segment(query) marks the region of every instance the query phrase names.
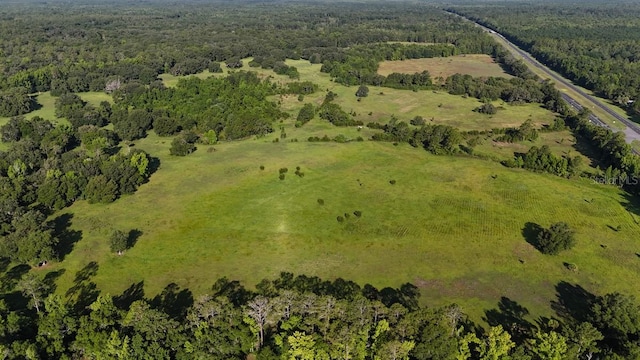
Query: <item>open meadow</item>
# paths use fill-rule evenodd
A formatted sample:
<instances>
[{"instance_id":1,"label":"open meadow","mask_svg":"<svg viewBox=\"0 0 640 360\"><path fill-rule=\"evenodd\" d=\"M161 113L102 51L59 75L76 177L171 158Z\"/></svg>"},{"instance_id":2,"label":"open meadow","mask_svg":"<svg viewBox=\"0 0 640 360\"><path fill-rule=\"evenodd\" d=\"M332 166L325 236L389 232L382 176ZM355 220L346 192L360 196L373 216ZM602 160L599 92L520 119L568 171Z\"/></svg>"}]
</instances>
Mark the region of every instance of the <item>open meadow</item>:
<instances>
[{"instance_id":1,"label":"open meadow","mask_svg":"<svg viewBox=\"0 0 640 360\"><path fill-rule=\"evenodd\" d=\"M635 285L640 279L639 247L636 243L639 216L629 211L626 196L615 188L594 184L585 180L567 180L555 176L505 168L498 163L468 158L435 156L409 146L366 141L345 144L296 142L273 143L270 138L214 145L215 152L205 145L186 158L168 156L169 139L150 136L135 145L160 157L161 167L137 193L107 205L90 205L82 201L63 211L71 214L71 228L82 233L82 238L62 263L53 265L52 270L66 269L58 284L61 292L70 287L77 271L93 260L100 265L94 280L102 291L117 295L133 284L143 282L147 296L153 296L171 281L198 294L207 292L218 277L237 279L250 286L266 276L275 278L281 270L330 278L340 277L378 286L395 286L408 281L420 286L425 304L458 303L478 321L485 310L494 307L502 295L516 301L538 315L550 313L549 302L554 299L555 285L560 282L578 283L594 293L620 291L640 295ZM530 224L545 226L564 220L577 230L577 247L558 256L542 255L524 239ZM120 257L109 252L107 238L112 229L129 230L135 228L142 233L135 246ZM278 168L289 168L285 180L278 180ZM562 263L576 263L578 271L568 271ZM351 214L343 224L336 221L337 216ZM299 165L305 177L292 174ZM359 219L352 213L357 210L363 213Z\"/></svg>"},{"instance_id":2,"label":"open meadow","mask_svg":"<svg viewBox=\"0 0 640 360\"><path fill-rule=\"evenodd\" d=\"M338 127L316 118L300 128L294 128L295 116L304 103L320 104L329 89L338 95L336 102L364 122L376 121L385 123L393 116L406 121L420 114L429 122L451 125L464 130L484 130L496 127L517 126L531 118L538 125L551 123L556 116L537 105L510 106L499 101L494 104L502 109L493 117L471 111L481 102L439 91L413 91L371 87L369 96L357 102L355 88L336 84L316 66L304 61L287 61L298 68L302 79L317 83L321 90L299 101L296 95L274 97L292 117L274 126L277 131L265 137L203 146L187 157L169 156L170 138L157 137L153 132L133 145L159 158L161 168L135 193L107 205L79 202L55 215L68 214L70 230L82 237L61 262L48 265L45 271L59 271L58 292L62 294L73 285L76 273L95 260L99 267L94 280L99 290L114 295L141 284L149 298L173 282L198 294L207 293L217 278L227 276L251 287L264 277L276 278L281 271L331 278L340 277L381 287L411 282L421 289L423 303L433 306L456 302L477 321L504 296L530 309L533 315L552 315L550 306L560 282L576 283L595 293L618 291L640 295L635 283L640 280L640 248L634 242L640 232L638 209L619 189L583 179L569 179L504 167L497 162L466 157L435 156L409 145L372 142L307 143L309 135L369 139L376 130ZM476 153L503 160L533 145L549 145L555 154L577 155L575 139L570 132L543 133L535 143L503 144L488 140L477 146ZM577 247L558 256L541 255L527 240L534 225L546 226L561 220L576 229ZM109 252L108 235L114 230L138 230L141 235L133 247L121 256ZM42 93L40 116L53 118L53 99ZM291 80L272 71L245 67L282 84ZM93 104L109 98L105 93L79 94ZM166 86L175 86L180 78L163 74ZM281 126L288 136L275 144ZM284 181L278 178L279 168L288 168ZM577 265L577 270L567 270L568 263ZM293 174L298 166L304 177Z\"/></svg>"},{"instance_id":3,"label":"open meadow","mask_svg":"<svg viewBox=\"0 0 640 360\"><path fill-rule=\"evenodd\" d=\"M480 54L465 54L456 56L388 61L381 62L378 71L380 75L386 76L392 73L405 73L412 74L417 72L428 71L433 79L440 78L444 79L457 73L470 75L474 77L503 77L510 78L512 76L505 72L499 64L495 62L493 58L488 55Z\"/></svg>"}]
</instances>

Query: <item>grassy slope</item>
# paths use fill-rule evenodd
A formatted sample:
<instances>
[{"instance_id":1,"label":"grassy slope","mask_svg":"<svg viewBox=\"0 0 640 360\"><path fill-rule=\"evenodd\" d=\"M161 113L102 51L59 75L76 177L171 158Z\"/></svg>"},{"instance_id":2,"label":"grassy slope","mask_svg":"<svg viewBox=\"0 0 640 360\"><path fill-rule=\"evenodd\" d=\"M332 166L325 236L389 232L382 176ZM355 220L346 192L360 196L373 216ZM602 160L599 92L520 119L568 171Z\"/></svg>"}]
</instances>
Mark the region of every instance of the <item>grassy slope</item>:
<instances>
[{"instance_id":1,"label":"grassy slope","mask_svg":"<svg viewBox=\"0 0 640 360\"><path fill-rule=\"evenodd\" d=\"M272 143L266 139L216 145L213 153L203 147L187 158L168 157L169 141L151 136L137 145L161 157L162 168L135 194L108 205L89 205L82 201L66 210L74 214L71 227L82 232L83 238L64 262L54 266L67 269L60 283L60 289L68 289L75 273L92 260L101 266L95 279L100 289L114 294L143 279L148 296L156 293L172 281L197 293L206 292L217 278L225 275L252 285L265 276L274 277L282 270L330 278L339 276L378 286L396 286L409 280L422 287L425 301L431 305L455 301L479 319L483 310L492 307L504 295L541 314L547 314L558 281L577 282L589 290L600 292L617 290L640 295L635 285L640 279L640 262L635 254L638 226L622 205L625 197L614 188L595 185L583 180L571 180L505 168L496 163L474 159L431 156L422 150L382 143ZM555 221L566 221L577 230L578 247L557 257L542 256L523 239L522 230L528 221L546 226ZM108 253L107 237L111 229L139 229L144 233L134 248L121 257ZM335 216L361 209L363 218L349 220L348 225L338 223ZM277 168L287 167L291 170L284 182L277 179ZM562 262L576 263L580 271L568 272ZM307 175L302 179L292 175L296 165ZM620 225L623 229L618 233L607 227ZM325 206L317 205L317 198L325 199ZM397 180L397 185L389 185L390 178Z\"/></svg>"},{"instance_id":2,"label":"grassy slope","mask_svg":"<svg viewBox=\"0 0 640 360\"><path fill-rule=\"evenodd\" d=\"M494 162L465 158L437 157L409 146L370 142L342 144L305 142L307 136L344 134L350 138L371 136L370 129L336 128L316 118L301 128L294 128L292 118L284 122L288 140L298 138L300 142L271 143L277 133L264 138L215 145L216 152L204 146L185 159L168 156L170 138L148 137L136 145L161 158L161 169L137 193L107 205L91 205L81 201L62 212L72 214L71 228L81 232L82 238L63 262L51 265L48 270L65 270L57 288L62 293L71 286L76 273L92 260L100 264L96 282L100 290L116 295L135 282L144 281L147 296L152 296L172 281L197 293L206 292L218 277L227 276L250 286L266 276L275 277L281 270L333 278L339 276L378 286L398 286L407 280L421 287L425 303L442 304L454 301L462 305L477 320L504 295L530 308L535 315L549 314L555 284L563 280L579 284L595 292L622 291L640 295L634 285L640 278L640 266L633 241L639 232L633 216L624 209L625 196L614 188L506 168ZM385 121L393 114L404 120L419 115L469 130L520 124L530 116L540 123L548 123L554 116L535 105L508 107L492 118L470 111L479 104L476 100L432 92L415 92L371 87L369 98L357 103L353 89L338 85L318 71L319 66L293 60L304 78L319 83L323 91L305 98L304 102L320 103L327 88L339 94L337 101L347 110L357 111L359 119ZM578 247L557 257L542 256L525 241L521 232L527 221L546 226L555 221L567 221L578 230ZM135 247L120 257L109 253L106 239L113 228L127 230L135 228L143 232ZM557 143L557 137L570 138L569 134L543 134L541 143L557 144L556 152L570 151L571 141ZM282 97L282 106L294 115L302 104L296 97ZM361 209L364 217L339 224L335 216ZM290 168L286 181L277 180L277 168ZM86 100L99 103L104 94L81 94ZM490 153L506 156L518 149L488 149ZM282 83L290 80L261 69L262 74ZM578 264L578 272L566 271L563 261ZM291 173L300 165L307 176L299 178ZM162 76L169 86L178 82L176 77ZM317 198L325 199L325 206L318 206ZM620 233L609 229L621 225Z\"/></svg>"},{"instance_id":3,"label":"grassy slope","mask_svg":"<svg viewBox=\"0 0 640 360\"><path fill-rule=\"evenodd\" d=\"M442 77L444 79L456 73L467 74L476 77L512 77L503 70L489 55L479 54L470 54L468 55L460 55L448 57L443 57L416 59L412 59L393 61L382 61L378 70L379 74L386 76L392 73L407 73L411 74L428 70L432 78Z\"/></svg>"}]
</instances>

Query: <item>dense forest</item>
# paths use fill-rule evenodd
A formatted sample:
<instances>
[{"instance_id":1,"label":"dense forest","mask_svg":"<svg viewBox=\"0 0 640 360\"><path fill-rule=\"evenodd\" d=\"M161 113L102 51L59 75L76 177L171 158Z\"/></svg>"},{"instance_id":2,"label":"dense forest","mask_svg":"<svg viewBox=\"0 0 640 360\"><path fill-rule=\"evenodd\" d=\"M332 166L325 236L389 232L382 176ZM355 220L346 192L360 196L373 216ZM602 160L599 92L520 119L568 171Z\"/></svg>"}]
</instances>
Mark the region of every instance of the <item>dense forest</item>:
<instances>
[{"instance_id":1,"label":"dense forest","mask_svg":"<svg viewBox=\"0 0 640 360\"><path fill-rule=\"evenodd\" d=\"M638 114L640 113L640 93L640 80L637 75L640 70L640 48L638 44L640 29L640 8L637 3L629 2L623 3L589 2L579 5L547 2L535 5L513 2L507 3L455 7L451 10L469 17L505 35L512 41L525 49L545 64L581 85Z\"/></svg>"},{"instance_id":2,"label":"dense forest","mask_svg":"<svg viewBox=\"0 0 640 360\"><path fill-rule=\"evenodd\" d=\"M420 291L412 283L381 289L338 278L334 281L283 272L278 279L266 279L250 289L225 277L213 284L210 295L195 295L173 283L154 298L145 297L143 283L134 284L120 295L102 294L92 280L100 266L93 262L77 273L71 289L56 289L56 271L40 275L34 270L64 258L70 251L69 239L80 236L69 228L69 219L58 211L78 201L107 204L139 190L160 167L159 158L135 146L152 131L171 143L170 155L184 156L196 151L196 145L263 137L277 130L279 122L292 116L281 108L278 96L326 93L313 83L299 80L298 69L283 62L287 59L303 59L318 65L338 84L352 86L359 101L370 94L367 85L414 91L439 91L483 101L475 111L489 116L499 111L491 101L512 105L536 103L557 114L556 123L537 130L529 120L516 127L467 132L448 125L430 124L420 117L405 121L394 118L384 124L369 122L366 127L377 130L370 140L406 143L436 155L474 157L473 142L480 134L507 143L536 140L540 132L571 130L577 137L593 145L589 148L602 169L596 174L610 178L640 177L640 161L621 135L589 123L587 112L574 113L550 82L543 82L478 28L425 4L391 2L367 4L323 3L120 3L114 6L95 3L81 6L62 3L5 4L0 13L0 117L11 117L0 128L6 151L0 151L0 350L3 359L245 359L254 356L259 359L621 359L640 358L640 305L633 297L617 293L598 296L570 283L557 284L556 318L525 319L529 310L504 297L495 309L485 311L487 327L471 322L457 304L436 308L419 306ZM478 7L457 9L505 32L552 66L624 105L638 97L636 37L613 23L622 19L631 30L636 26L632 11L613 11L609 21L601 14L611 7L572 9L547 5L543 7ZM454 56L461 54L490 54L513 78L477 77L459 74L435 80L427 71L383 76L376 73L380 61ZM592 176L579 173L580 157L553 155L548 147L532 147L526 153L517 153L502 165L565 177ZM328 88L323 103L302 105L294 125L300 128L315 117L338 127L365 126L337 103ZM37 95L48 91L55 99L55 120L23 116L38 108ZM109 240L111 252L120 255L135 242L136 231L115 230ZM223 67L233 70L226 76L180 79L175 87L166 87L158 76L222 72ZM90 104L77 94L89 91L109 93L113 101ZM292 79L284 85L250 71L260 67ZM524 26L529 10L538 11L545 25ZM587 32L577 26L587 17L601 26ZM331 139L327 135L307 140L345 142L344 136ZM549 242L558 227L553 226L540 237ZM629 193L639 193L640 184L626 184ZM241 60L252 56L247 69Z\"/></svg>"}]
</instances>

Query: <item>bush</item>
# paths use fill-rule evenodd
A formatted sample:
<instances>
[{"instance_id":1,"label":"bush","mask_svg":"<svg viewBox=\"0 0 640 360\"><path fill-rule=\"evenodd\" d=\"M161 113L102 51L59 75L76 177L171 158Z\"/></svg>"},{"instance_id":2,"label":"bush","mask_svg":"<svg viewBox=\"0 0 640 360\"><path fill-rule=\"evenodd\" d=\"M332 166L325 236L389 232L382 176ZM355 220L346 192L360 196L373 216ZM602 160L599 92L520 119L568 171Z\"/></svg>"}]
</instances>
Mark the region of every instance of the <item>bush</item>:
<instances>
[{"instance_id":1,"label":"bush","mask_svg":"<svg viewBox=\"0 0 640 360\"><path fill-rule=\"evenodd\" d=\"M422 116L417 116L410 120L410 124L416 126L420 126L425 125L426 121L425 120Z\"/></svg>"},{"instance_id":2,"label":"bush","mask_svg":"<svg viewBox=\"0 0 640 360\"><path fill-rule=\"evenodd\" d=\"M282 173L279 175L279 179L282 180L286 179L285 178L285 174L283 173Z\"/></svg>"},{"instance_id":3,"label":"bush","mask_svg":"<svg viewBox=\"0 0 640 360\"><path fill-rule=\"evenodd\" d=\"M341 216L337 216L337 218L336 218L339 223L340 223L344 222L345 219Z\"/></svg>"},{"instance_id":4,"label":"bush","mask_svg":"<svg viewBox=\"0 0 640 360\"><path fill-rule=\"evenodd\" d=\"M355 210L353 214L358 218L360 218L362 214L362 212L358 210Z\"/></svg>"},{"instance_id":5,"label":"bush","mask_svg":"<svg viewBox=\"0 0 640 360\"><path fill-rule=\"evenodd\" d=\"M284 167L286 168L280 168L279 171L280 174L284 174L288 172L288 168Z\"/></svg>"},{"instance_id":6,"label":"bush","mask_svg":"<svg viewBox=\"0 0 640 360\"><path fill-rule=\"evenodd\" d=\"M392 185L395 185L396 184L396 180L393 179L388 182Z\"/></svg>"},{"instance_id":7,"label":"bush","mask_svg":"<svg viewBox=\"0 0 640 360\"><path fill-rule=\"evenodd\" d=\"M361 85L358 89L355 95L360 98L362 97L366 97L368 96L369 88L365 85Z\"/></svg>"},{"instance_id":8,"label":"bush","mask_svg":"<svg viewBox=\"0 0 640 360\"><path fill-rule=\"evenodd\" d=\"M318 200L317 198L317 203L322 206L325 203L324 200L319 198Z\"/></svg>"},{"instance_id":9,"label":"bush","mask_svg":"<svg viewBox=\"0 0 640 360\"><path fill-rule=\"evenodd\" d=\"M261 165L260 168L260 170L264 170L265 169L264 165Z\"/></svg>"},{"instance_id":10,"label":"bush","mask_svg":"<svg viewBox=\"0 0 640 360\"><path fill-rule=\"evenodd\" d=\"M543 254L556 255L563 250L569 250L575 245L574 232L566 223L562 222L552 224L548 229L544 229L537 235L537 247Z\"/></svg>"},{"instance_id":11,"label":"bush","mask_svg":"<svg viewBox=\"0 0 640 360\"><path fill-rule=\"evenodd\" d=\"M110 240L110 250L120 255L128 248L129 242L129 236L124 231L116 230L111 233Z\"/></svg>"},{"instance_id":12,"label":"bush","mask_svg":"<svg viewBox=\"0 0 640 360\"><path fill-rule=\"evenodd\" d=\"M481 106L474 109L476 112L484 114L492 115L497 113L497 109L493 104L489 103L486 103Z\"/></svg>"},{"instance_id":13,"label":"bush","mask_svg":"<svg viewBox=\"0 0 640 360\"><path fill-rule=\"evenodd\" d=\"M170 149L170 154L176 156L185 156L195 151L197 147L191 142L187 141L188 139L184 136L178 136L172 141Z\"/></svg>"}]
</instances>

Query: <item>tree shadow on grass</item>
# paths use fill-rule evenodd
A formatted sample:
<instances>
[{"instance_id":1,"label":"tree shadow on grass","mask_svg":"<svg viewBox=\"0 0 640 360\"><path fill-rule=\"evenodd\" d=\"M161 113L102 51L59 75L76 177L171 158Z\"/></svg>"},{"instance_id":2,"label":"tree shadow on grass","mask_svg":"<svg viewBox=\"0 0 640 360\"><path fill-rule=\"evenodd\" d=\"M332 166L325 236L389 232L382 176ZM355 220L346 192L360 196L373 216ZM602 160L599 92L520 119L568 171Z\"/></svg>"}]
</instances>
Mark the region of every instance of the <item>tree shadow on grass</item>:
<instances>
[{"instance_id":1,"label":"tree shadow on grass","mask_svg":"<svg viewBox=\"0 0 640 360\"><path fill-rule=\"evenodd\" d=\"M496 326L500 325L513 336L514 341L518 342L528 338L532 335L535 328L533 324L526 320L525 318L529 313L528 309L522 306L517 302L506 297L502 297L498 305L498 309L494 309L486 310L484 320L491 326Z\"/></svg>"},{"instance_id":2,"label":"tree shadow on grass","mask_svg":"<svg viewBox=\"0 0 640 360\"><path fill-rule=\"evenodd\" d=\"M151 304L154 307L164 312L176 320L181 320L185 318L188 310L194 303L194 299L191 291L187 289L180 290L179 284L171 283L165 287L163 291L152 299Z\"/></svg>"},{"instance_id":3,"label":"tree shadow on grass","mask_svg":"<svg viewBox=\"0 0 640 360\"><path fill-rule=\"evenodd\" d=\"M43 279L44 284L51 293L55 292L56 288L57 287L55 283L58 278L63 275L66 271L65 269L58 269L60 270L52 271L48 272Z\"/></svg>"},{"instance_id":4,"label":"tree shadow on grass","mask_svg":"<svg viewBox=\"0 0 640 360\"><path fill-rule=\"evenodd\" d=\"M64 257L72 251L75 243L82 239L82 232L77 230L70 229L71 221L73 218L73 214L69 213L65 213L57 217L53 220L54 224L54 234L59 240L57 248L57 251L60 261L64 260Z\"/></svg>"},{"instance_id":5,"label":"tree shadow on grass","mask_svg":"<svg viewBox=\"0 0 640 360\"><path fill-rule=\"evenodd\" d=\"M530 222L527 222L521 231L522 235L528 243L538 249L538 235L543 231L543 227L538 224Z\"/></svg>"},{"instance_id":6,"label":"tree shadow on grass","mask_svg":"<svg viewBox=\"0 0 640 360\"><path fill-rule=\"evenodd\" d=\"M24 264L19 264L21 265L16 265L9 269L0 279L0 292L8 292L14 289L16 285L23 276L32 268L28 265Z\"/></svg>"},{"instance_id":7,"label":"tree shadow on grass","mask_svg":"<svg viewBox=\"0 0 640 360\"><path fill-rule=\"evenodd\" d=\"M28 305L28 301L16 287L21 278L32 268L24 264L12 266L9 270L8 269L0 279L0 300L3 300L6 304L10 311L14 311L26 309Z\"/></svg>"},{"instance_id":8,"label":"tree shadow on grass","mask_svg":"<svg viewBox=\"0 0 640 360\"><path fill-rule=\"evenodd\" d=\"M133 229L129 231L129 232L127 240L127 249L129 249L133 247L137 242L139 238L143 235L142 231L138 229Z\"/></svg>"},{"instance_id":9,"label":"tree shadow on grass","mask_svg":"<svg viewBox=\"0 0 640 360\"><path fill-rule=\"evenodd\" d=\"M640 197L626 192L624 194L624 201L620 204L625 208L636 225L640 226Z\"/></svg>"},{"instance_id":10,"label":"tree shadow on grass","mask_svg":"<svg viewBox=\"0 0 640 360\"><path fill-rule=\"evenodd\" d=\"M244 305L253 298L254 294L246 289L239 281L235 280L230 280L226 277L222 277L216 281L212 287L213 295L215 297L221 296L225 296L236 306L240 306Z\"/></svg>"},{"instance_id":11,"label":"tree shadow on grass","mask_svg":"<svg viewBox=\"0 0 640 360\"><path fill-rule=\"evenodd\" d=\"M9 258L0 258L0 273L4 273L8 268L11 262Z\"/></svg>"},{"instance_id":12,"label":"tree shadow on grass","mask_svg":"<svg viewBox=\"0 0 640 360\"><path fill-rule=\"evenodd\" d=\"M96 275L99 268L98 264L94 260L76 273L73 286L67 290L66 295L67 297L73 304L74 309L79 313L86 311L87 307L96 300L100 292L97 288L96 284L90 280Z\"/></svg>"},{"instance_id":13,"label":"tree shadow on grass","mask_svg":"<svg viewBox=\"0 0 640 360\"><path fill-rule=\"evenodd\" d=\"M148 170L150 175L151 175L157 171L160 167L161 166L161 162L159 158L151 156L149 156Z\"/></svg>"},{"instance_id":14,"label":"tree shadow on grass","mask_svg":"<svg viewBox=\"0 0 640 360\"><path fill-rule=\"evenodd\" d=\"M122 294L114 297L113 300L114 304L119 308L125 310L129 309L129 308L133 302L144 299L144 281L139 281L141 282L131 284Z\"/></svg>"},{"instance_id":15,"label":"tree shadow on grass","mask_svg":"<svg viewBox=\"0 0 640 360\"><path fill-rule=\"evenodd\" d=\"M559 317L567 321L571 321L584 322L589 320L592 305L596 299L596 296L579 285L562 281L556 285L556 300L551 302L551 307Z\"/></svg>"}]
</instances>

